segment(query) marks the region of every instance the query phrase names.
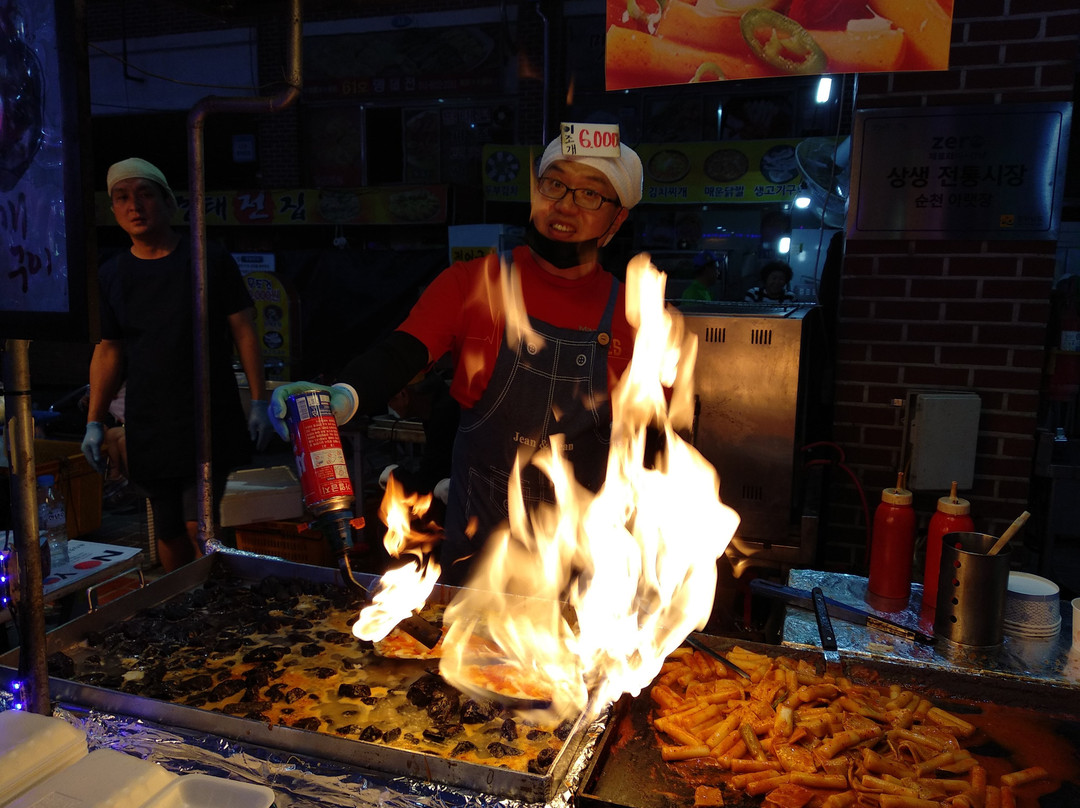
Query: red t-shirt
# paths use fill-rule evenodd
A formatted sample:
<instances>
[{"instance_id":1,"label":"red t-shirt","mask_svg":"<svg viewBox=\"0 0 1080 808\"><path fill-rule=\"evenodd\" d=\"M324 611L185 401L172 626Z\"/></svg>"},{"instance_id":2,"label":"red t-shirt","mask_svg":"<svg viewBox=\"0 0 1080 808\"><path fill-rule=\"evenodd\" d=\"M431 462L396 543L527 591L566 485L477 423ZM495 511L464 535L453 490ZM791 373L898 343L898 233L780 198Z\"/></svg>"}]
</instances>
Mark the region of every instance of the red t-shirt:
<instances>
[{"instance_id":1,"label":"red t-shirt","mask_svg":"<svg viewBox=\"0 0 1080 808\"><path fill-rule=\"evenodd\" d=\"M505 321L500 284L500 268L497 256L492 255L466 262L455 263L439 274L425 291L399 329L412 335L425 344L431 357L437 359L450 351L455 369L450 393L464 408L472 407L478 401L490 378L505 332ZM528 247L517 247L512 254L521 279L522 295L529 317L559 327L593 332L599 324L615 278L599 267L584 278L566 279L552 274L539 267ZM609 392L627 367L632 353L634 333L625 317L625 290L620 284L613 314L611 341L608 347L608 386Z\"/></svg>"}]
</instances>

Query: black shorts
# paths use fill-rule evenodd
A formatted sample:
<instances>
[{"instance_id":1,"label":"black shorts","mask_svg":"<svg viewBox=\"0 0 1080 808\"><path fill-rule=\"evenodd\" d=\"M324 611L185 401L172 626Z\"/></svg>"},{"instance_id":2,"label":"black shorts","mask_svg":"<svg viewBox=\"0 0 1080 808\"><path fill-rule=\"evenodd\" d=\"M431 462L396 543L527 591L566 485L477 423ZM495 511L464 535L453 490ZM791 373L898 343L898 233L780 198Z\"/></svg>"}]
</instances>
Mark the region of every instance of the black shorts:
<instances>
[{"instance_id":1,"label":"black shorts","mask_svg":"<svg viewBox=\"0 0 1080 808\"><path fill-rule=\"evenodd\" d=\"M195 478L177 477L132 483L140 494L149 500L155 538L167 541L187 535L186 523L198 521L198 484ZM212 475L213 518L216 525L220 520L220 505L231 469L214 469Z\"/></svg>"}]
</instances>

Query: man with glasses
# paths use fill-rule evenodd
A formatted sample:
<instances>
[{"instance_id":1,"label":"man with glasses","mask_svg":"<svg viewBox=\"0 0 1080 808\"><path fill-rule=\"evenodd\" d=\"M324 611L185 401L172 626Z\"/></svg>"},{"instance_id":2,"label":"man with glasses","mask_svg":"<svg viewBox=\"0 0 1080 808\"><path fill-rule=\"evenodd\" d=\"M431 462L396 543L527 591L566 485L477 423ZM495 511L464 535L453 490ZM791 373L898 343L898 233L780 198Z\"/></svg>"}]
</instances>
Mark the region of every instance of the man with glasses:
<instances>
[{"instance_id":1,"label":"man with glasses","mask_svg":"<svg viewBox=\"0 0 1080 808\"><path fill-rule=\"evenodd\" d=\"M580 484L594 491L603 483L610 432L610 391L629 363L634 334L625 318L624 286L599 265L599 256L642 196L642 167L636 152L624 145L617 146L617 156L564 154L559 137L548 145L539 161L525 243L504 256L492 255L449 266L427 288L402 325L391 336L344 367L329 390L336 421L343 424L358 411L373 413L420 371L449 353L454 367L450 392L463 408L454 447L444 539L440 551L443 583L460 584L489 533L507 518L507 489L516 458L549 446L552 435L559 435ZM521 489L527 505L551 499L550 483L536 468L523 464ZM271 421L284 438L285 398L312 385L302 382L277 387L271 402ZM518 290L530 326L522 335L502 290Z\"/></svg>"}]
</instances>

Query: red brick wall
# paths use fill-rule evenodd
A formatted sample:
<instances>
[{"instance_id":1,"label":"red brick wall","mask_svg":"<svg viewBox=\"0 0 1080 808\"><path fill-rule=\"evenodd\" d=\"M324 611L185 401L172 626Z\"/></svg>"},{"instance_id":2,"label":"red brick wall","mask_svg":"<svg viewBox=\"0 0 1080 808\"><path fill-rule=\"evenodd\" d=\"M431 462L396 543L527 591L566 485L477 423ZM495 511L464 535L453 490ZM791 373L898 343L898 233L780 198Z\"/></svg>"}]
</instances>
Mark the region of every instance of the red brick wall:
<instances>
[{"instance_id":1,"label":"red brick wall","mask_svg":"<svg viewBox=\"0 0 1080 808\"><path fill-rule=\"evenodd\" d=\"M872 515L882 488L894 485L900 464L904 411L893 404L913 389L973 391L982 399L973 491L964 493L971 501L977 529L997 534L1028 506L1049 305L1055 265L1056 242L848 240L841 280L834 435L865 491ZM1080 14L1072 0L1042 0L1015 4L998 0L956 0L950 70L936 73L884 74L860 77L856 105L861 109L1070 101L1073 93ZM865 553L866 523L856 487L844 478L833 486L823 561L833 567L860 572ZM917 495L915 503L924 527L941 492Z\"/></svg>"}]
</instances>

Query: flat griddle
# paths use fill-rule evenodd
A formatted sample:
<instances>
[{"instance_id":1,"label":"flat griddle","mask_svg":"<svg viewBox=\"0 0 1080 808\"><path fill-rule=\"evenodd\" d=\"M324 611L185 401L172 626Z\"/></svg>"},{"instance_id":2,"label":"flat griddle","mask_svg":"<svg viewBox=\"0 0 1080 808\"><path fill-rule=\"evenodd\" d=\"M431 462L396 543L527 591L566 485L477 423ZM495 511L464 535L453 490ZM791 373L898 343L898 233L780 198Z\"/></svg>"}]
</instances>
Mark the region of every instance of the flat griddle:
<instances>
[{"instance_id":1,"label":"flat griddle","mask_svg":"<svg viewBox=\"0 0 1080 808\"><path fill-rule=\"evenodd\" d=\"M635 698L624 697L614 706L611 717L582 776L576 795L578 808L676 808L694 805L695 785L702 784L702 772L690 761L674 764L662 760L656 734L648 719L653 706L647 689ZM1000 707L1039 711L1042 728L1052 742L1070 749L1080 771L1080 701L1076 690L1009 677L953 671L945 672L890 661L850 661L850 677L857 681L897 684L925 695L936 704L964 715L978 709L978 702L992 703ZM721 653L736 645L756 653L806 659L821 668L821 653L720 638L710 638L710 644ZM1063 783L1055 792L1039 796L1038 808L1074 808L1080 804L1080 778ZM760 808L764 798L724 793L726 808ZM976 750L990 755L999 750Z\"/></svg>"},{"instance_id":2,"label":"flat griddle","mask_svg":"<svg viewBox=\"0 0 1080 808\"><path fill-rule=\"evenodd\" d=\"M547 802L560 788L575 759L589 723L583 715L575 723L556 758L544 775L458 760L281 725L271 725L254 720L89 685L50 676L51 698L78 706L121 715L314 758L346 764L370 773L407 777L526 802ZM176 596L200 587L214 574L228 574L244 582L256 582L272 576L345 586L336 569L305 565L262 556L221 551L202 558L88 614L67 623L47 635L47 655L58 651L77 653L76 649L87 637ZM18 674L18 648L0 656L0 683L9 686ZM439 586L428 602L445 603L452 599L457 589ZM362 583L373 587L376 578L357 574Z\"/></svg>"}]
</instances>

